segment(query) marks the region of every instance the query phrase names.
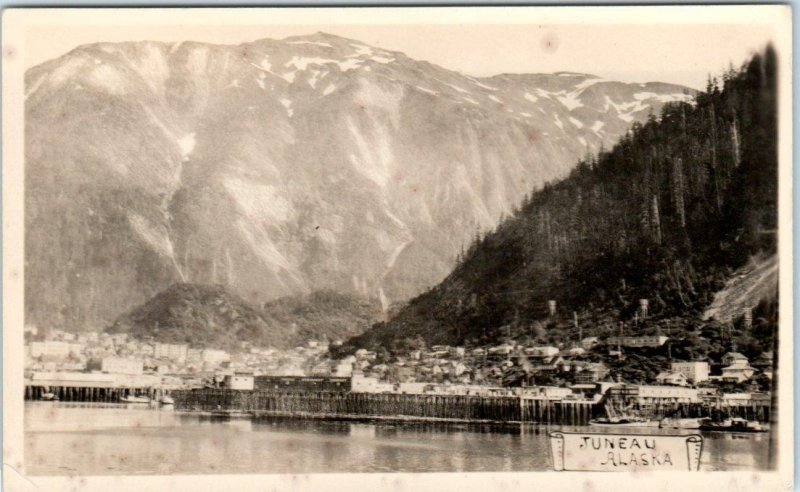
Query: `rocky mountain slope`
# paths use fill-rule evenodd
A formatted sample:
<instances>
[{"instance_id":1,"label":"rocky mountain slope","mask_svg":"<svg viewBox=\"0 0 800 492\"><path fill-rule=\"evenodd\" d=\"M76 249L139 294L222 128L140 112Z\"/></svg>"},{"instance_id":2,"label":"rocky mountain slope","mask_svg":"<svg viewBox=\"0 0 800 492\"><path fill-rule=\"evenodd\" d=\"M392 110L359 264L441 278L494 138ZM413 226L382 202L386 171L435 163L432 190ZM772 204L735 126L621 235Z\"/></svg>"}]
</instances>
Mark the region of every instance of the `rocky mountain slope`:
<instances>
[{"instance_id":1,"label":"rocky mountain slope","mask_svg":"<svg viewBox=\"0 0 800 492\"><path fill-rule=\"evenodd\" d=\"M775 52L769 48L736 71L732 70L697 96L694 104L669 104L659 117L638 126L609 151L583 160L567 179L545 187L526 199L518 211L485 236L476 239L452 273L442 283L410 301L395 317L348 341L336 355L348 354L361 347L400 349L418 336L430 344L489 345L504 339L536 338L541 343L573 343L581 336L608 336L624 329L626 334L665 334L703 344L705 353L693 352L691 357L719 356L735 347L753 356L770 349L777 322L778 264L777 260L778 194L776 76ZM745 306L754 310L752 330L741 322ZM649 300L646 314L639 308L641 299ZM550 300L556 301L555 313L550 311Z\"/></svg>"},{"instance_id":2,"label":"rocky mountain slope","mask_svg":"<svg viewBox=\"0 0 800 492\"><path fill-rule=\"evenodd\" d=\"M689 89L663 83L627 84L575 73L507 75L478 79L352 40L321 34L227 46L188 42L172 44L149 42L85 45L26 73L26 316L29 323L80 329L104 326L121 313L176 282L223 285L252 303L324 288L382 299L384 305L411 297L441 280L451 269L460 250L478 230L489 230L532 189L567 174L577 160L603 145L609 148L633 123L644 121L651 110L657 113L665 102L692 99Z\"/></svg>"}]
</instances>

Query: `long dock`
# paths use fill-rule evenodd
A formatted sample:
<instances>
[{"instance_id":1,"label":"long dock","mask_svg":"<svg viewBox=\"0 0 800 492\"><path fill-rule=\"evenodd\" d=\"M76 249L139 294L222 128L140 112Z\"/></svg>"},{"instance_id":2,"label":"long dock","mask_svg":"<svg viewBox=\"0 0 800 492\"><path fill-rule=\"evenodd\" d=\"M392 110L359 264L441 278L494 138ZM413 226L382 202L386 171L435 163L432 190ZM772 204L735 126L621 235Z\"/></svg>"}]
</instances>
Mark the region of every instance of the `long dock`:
<instances>
[{"instance_id":1,"label":"long dock","mask_svg":"<svg viewBox=\"0 0 800 492\"><path fill-rule=\"evenodd\" d=\"M325 392L307 393L268 391L243 391L220 389L178 390L172 393L176 410L210 412L246 412L255 416L275 416L303 418L348 419L381 419L468 422L539 423L546 424L585 425L600 412L595 403L590 401L565 401L512 397L447 395L385 394L340 392Z\"/></svg>"}]
</instances>

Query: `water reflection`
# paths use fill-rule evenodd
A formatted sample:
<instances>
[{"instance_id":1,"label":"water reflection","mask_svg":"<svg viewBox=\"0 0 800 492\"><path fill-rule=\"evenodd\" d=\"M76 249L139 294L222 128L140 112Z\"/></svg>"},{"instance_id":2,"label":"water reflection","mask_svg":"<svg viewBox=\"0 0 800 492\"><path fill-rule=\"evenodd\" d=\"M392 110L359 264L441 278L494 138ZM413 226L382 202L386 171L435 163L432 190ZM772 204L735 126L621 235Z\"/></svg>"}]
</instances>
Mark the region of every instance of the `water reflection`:
<instances>
[{"instance_id":1,"label":"water reflection","mask_svg":"<svg viewBox=\"0 0 800 492\"><path fill-rule=\"evenodd\" d=\"M156 407L104 404L31 402L26 405L26 467L31 474L234 473L412 472L480 471L541 471L551 469L548 432L559 427L469 425L432 423L382 423L298 420L282 418L232 419L206 418ZM707 434L701 464L703 470L749 470L765 468L767 461L768 437L763 435ZM561 428L586 432L587 428ZM665 430L647 429L654 432L670 432Z\"/></svg>"}]
</instances>

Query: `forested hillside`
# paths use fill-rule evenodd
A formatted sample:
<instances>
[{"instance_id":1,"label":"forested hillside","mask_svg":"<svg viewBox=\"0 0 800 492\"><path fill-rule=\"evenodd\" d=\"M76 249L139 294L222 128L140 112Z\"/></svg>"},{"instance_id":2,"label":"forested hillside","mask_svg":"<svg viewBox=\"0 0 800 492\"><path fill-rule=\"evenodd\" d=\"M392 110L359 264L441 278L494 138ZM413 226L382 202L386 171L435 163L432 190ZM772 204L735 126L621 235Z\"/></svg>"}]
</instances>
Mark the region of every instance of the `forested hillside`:
<instances>
[{"instance_id":1,"label":"forested hillside","mask_svg":"<svg viewBox=\"0 0 800 492\"><path fill-rule=\"evenodd\" d=\"M383 316L379 300L367 300L351 295L320 291L305 295L285 297L266 303L262 309L249 303L220 285L203 285L180 283L171 286L139 306L120 316L106 331L128 333L137 338L237 350L242 342L248 342L257 346L283 348L305 345L309 340L338 340L359 334Z\"/></svg>"},{"instance_id":2,"label":"forested hillside","mask_svg":"<svg viewBox=\"0 0 800 492\"><path fill-rule=\"evenodd\" d=\"M776 254L777 206L777 141L775 52L768 48L738 69L726 71L721 80L711 79L706 90L691 103L670 103L644 124L635 124L614 148L579 163L567 180L547 185L526 198L518 210L485 237L479 233L454 270L443 283L412 300L397 316L344 344L341 354L363 347L383 347L400 352L415 336L431 343L483 345L507 338L536 338L549 342L578 337L575 316L583 335L661 331L685 340L695 336L710 340L733 320L701 321L701 315L737 269L752 261L763 261ZM758 336L736 330L731 337L741 345L754 344L753 353L769 347L771 330L776 318L775 286L765 298L755 299ZM638 320L639 299L649 299L648 320ZM557 315L548 315L548 300L557 301Z\"/></svg>"}]
</instances>

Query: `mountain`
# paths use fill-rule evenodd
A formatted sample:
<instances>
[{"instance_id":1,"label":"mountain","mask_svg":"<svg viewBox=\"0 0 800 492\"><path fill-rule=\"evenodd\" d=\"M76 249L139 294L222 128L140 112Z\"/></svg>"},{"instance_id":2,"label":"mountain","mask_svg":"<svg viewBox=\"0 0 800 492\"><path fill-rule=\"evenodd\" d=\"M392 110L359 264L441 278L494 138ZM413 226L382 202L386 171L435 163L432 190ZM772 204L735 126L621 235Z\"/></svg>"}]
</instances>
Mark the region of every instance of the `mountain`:
<instances>
[{"instance_id":1,"label":"mountain","mask_svg":"<svg viewBox=\"0 0 800 492\"><path fill-rule=\"evenodd\" d=\"M110 324L121 312L145 301L174 283L221 284L249 302L259 304L278 297L328 289L382 299L383 306L412 297L443 279L475 232L492 229L532 189L567 174L579 158L614 143L633 123L641 122L668 102L690 100L694 91L664 83L628 84L575 73L509 75L475 78L352 40L320 33L280 40L266 39L234 46L186 42L100 43L78 47L62 57L29 69L26 74L25 119L26 323L80 330Z\"/></svg>"},{"instance_id":2,"label":"mountain","mask_svg":"<svg viewBox=\"0 0 800 492\"><path fill-rule=\"evenodd\" d=\"M381 317L381 306L377 300L369 301L353 296L324 291L313 292L307 295L282 298L267 303L263 309L252 305L240 297L227 291L225 287L181 283L172 285L142 304L121 315L106 331L128 333L140 339L151 339L162 342L186 343L198 346L236 350L241 342L250 342L257 346L283 348L301 345L312 339L340 340L360 334Z\"/></svg>"},{"instance_id":3,"label":"mountain","mask_svg":"<svg viewBox=\"0 0 800 492\"><path fill-rule=\"evenodd\" d=\"M344 354L362 347L401 350L418 338L429 344L488 345L504 339L536 339L541 343L569 343L581 336L606 336L620 333L669 334L715 351L734 346L752 356L771 349L772 334L777 326L777 120L774 52L771 48L737 70L724 74L722 89L715 80L693 103L667 104L660 117L638 125L611 150L581 161L569 177L528 196L519 210L484 237L477 237L454 270L443 282L409 302L395 317L346 342L338 353ZM744 306L753 308L754 329L746 329L741 321ZM682 348L687 359L703 356L690 343ZM641 310L640 299L648 300L647 314ZM556 301L555 313L550 312L549 300Z\"/></svg>"},{"instance_id":4,"label":"mountain","mask_svg":"<svg viewBox=\"0 0 800 492\"><path fill-rule=\"evenodd\" d=\"M272 325L284 327L282 332L292 341L292 345L300 345L309 340L317 340L326 339L330 341L344 340L362 333L383 317L382 306L377 299L369 300L350 294L343 294L331 291L316 291L309 294L284 297L266 303L263 307L264 318Z\"/></svg>"},{"instance_id":5,"label":"mountain","mask_svg":"<svg viewBox=\"0 0 800 492\"><path fill-rule=\"evenodd\" d=\"M139 339L153 339L160 342L177 343L186 343L199 346L229 349L237 347L240 341L250 341L259 345L285 347L288 340L280 327L269 325L261 312L239 297L226 291L223 286L205 286L189 284L175 284L121 316L106 330L111 333L127 333Z\"/></svg>"}]
</instances>

